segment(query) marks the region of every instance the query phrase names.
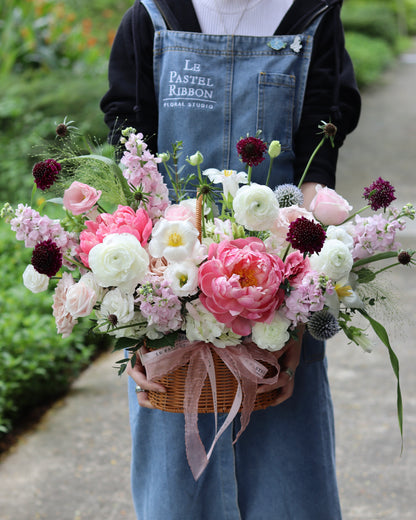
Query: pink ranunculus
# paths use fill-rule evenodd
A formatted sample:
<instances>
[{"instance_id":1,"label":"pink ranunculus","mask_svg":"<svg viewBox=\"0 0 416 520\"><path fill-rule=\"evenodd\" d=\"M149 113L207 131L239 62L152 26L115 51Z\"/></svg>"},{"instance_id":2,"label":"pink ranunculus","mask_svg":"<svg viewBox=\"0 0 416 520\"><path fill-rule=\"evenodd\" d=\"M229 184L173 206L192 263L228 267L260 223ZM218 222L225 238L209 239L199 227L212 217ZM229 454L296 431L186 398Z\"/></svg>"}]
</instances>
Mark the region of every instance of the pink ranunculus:
<instances>
[{"instance_id":1,"label":"pink ranunculus","mask_svg":"<svg viewBox=\"0 0 416 520\"><path fill-rule=\"evenodd\" d=\"M317 185L316 190L317 192L310 205L310 209L317 220L318 219L323 225L339 225L347 219L352 208L348 201L338 194L335 190Z\"/></svg>"},{"instance_id":2,"label":"pink ranunculus","mask_svg":"<svg viewBox=\"0 0 416 520\"><path fill-rule=\"evenodd\" d=\"M64 191L63 202L64 207L75 215L79 215L87 212L91 210L97 202L101 196L101 191L94 188L86 184L76 181L74 181L68 189Z\"/></svg>"},{"instance_id":3,"label":"pink ranunculus","mask_svg":"<svg viewBox=\"0 0 416 520\"><path fill-rule=\"evenodd\" d=\"M67 289L65 306L67 311L71 314L73 318L85 317L90 315L97 300L97 296L96 292L92 287L88 286L81 281L72 285Z\"/></svg>"},{"instance_id":4,"label":"pink ranunculus","mask_svg":"<svg viewBox=\"0 0 416 520\"><path fill-rule=\"evenodd\" d=\"M91 249L96 245L103 242L104 238L110 234L117 234L128 233L134 235L139 241L143 248L145 247L152 231L152 222L149 216L145 210L140 208L136 211L129 207L119 205L114 214L102 213L93 221L86 221L84 225L88 228L80 233L80 244L76 252L85 266L89 267L88 256Z\"/></svg>"},{"instance_id":5,"label":"pink ranunculus","mask_svg":"<svg viewBox=\"0 0 416 520\"><path fill-rule=\"evenodd\" d=\"M284 265L281 259L277 256L267 253L264 243L260 239L252 237L210 244L208 259L199 267L199 286L201 290L200 299L205 308L215 316L218 321L225 324L232 329L234 333L244 336L251 334L251 326L253 322L266 322L273 319L274 313L282 304L284 297L284 291L280 287L284 270Z\"/></svg>"},{"instance_id":6,"label":"pink ranunculus","mask_svg":"<svg viewBox=\"0 0 416 520\"><path fill-rule=\"evenodd\" d=\"M295 287L299 285L302 281L304 277L307 273L311 271L309 258L307 255L306 257L297 250L288 255L285 262L284 278L288 280L290 286Z\"/></svg>"}]
</instances>

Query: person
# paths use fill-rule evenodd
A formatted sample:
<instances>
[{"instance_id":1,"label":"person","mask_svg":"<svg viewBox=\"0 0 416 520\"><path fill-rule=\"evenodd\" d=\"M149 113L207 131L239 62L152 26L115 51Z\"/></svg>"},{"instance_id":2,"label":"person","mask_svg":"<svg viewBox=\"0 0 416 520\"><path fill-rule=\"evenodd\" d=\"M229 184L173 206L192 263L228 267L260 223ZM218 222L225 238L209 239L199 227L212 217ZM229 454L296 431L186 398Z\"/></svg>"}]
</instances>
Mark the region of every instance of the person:
<instances>
[{"instance_id":1,"label":"person","mask_svg":"<svg viewBox=\"0 0 416 520\"><path fill-rule=\"evenodd\" d=\"M316 183L334 188L338 150L345 138L357 125L360 111L360 98L351 61L345 49L342 23L340 19L341 0L137 0L123 17L113 45L109 66L109 88L101 103L112 142L117 144L122 127L134 127L145 135L153 152L170 150L173 140L183 139L182 159L200 149L204 157L204 166L222 169L241 169L235 145L241 137L261 131L261 137L267 142L278 138L283 151L273 164L271 185L299 181L306 164L320 139L318 127L321 121L332 122L337 128L333 148L327 140L313 162L303 185L304 203L307 207L315 192ZM129 401L132 436L132 493L138 520L339 520L341 516L335 468L334 421L328 379L324 344L314 340L305 332L302 342L291 340L278 355L282 370L277 385L281 390L275 406L254 412L247 428L236 444L232 441L239 428L239 416L218 441L209 463L199 480L195 481L186 462L183 415L152 409L145 390L165 391L160 384L148 381L140 363L129 369ZM211 414L200 414L198 420L202 440L206 444L212 440L213 427ZM253 169L253 182L264 183L266 166Z\"/></svg>"}]
</instances>

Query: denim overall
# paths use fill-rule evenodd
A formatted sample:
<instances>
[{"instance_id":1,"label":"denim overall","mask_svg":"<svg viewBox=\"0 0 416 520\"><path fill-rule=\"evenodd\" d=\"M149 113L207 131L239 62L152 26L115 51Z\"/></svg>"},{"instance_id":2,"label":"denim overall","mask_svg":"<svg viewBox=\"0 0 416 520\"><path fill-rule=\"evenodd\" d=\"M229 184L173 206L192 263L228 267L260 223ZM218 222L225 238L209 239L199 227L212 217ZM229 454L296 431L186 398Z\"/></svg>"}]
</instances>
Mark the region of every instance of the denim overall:
<instances>
[{"instance_id":1,"label":"denim overall","mask_svg":"<svg viewBox=\"0 0 416 520\"><path fill-rule=\"evenodd\" d=\"M138 520L339 520L341 516L336 481L333 413L324 354L324 345L308 338L304 341L301 361L297 370L294 395L283 404L253 413L249 425L235 445L231 443L239 427L239 416L218 441L208 466L198 481L194 481L186 459L183 415L138 407L132 379L129 383L130 418L132 434L132 492ZM299 124L314 34L321 18L316 19L304 34L274 37L222 36L170 31L152 0L142 0L155 26L154 69L156 94L159 102L158 148L160 152L170 149L173 140L184 140L183 160L199 149L204 156L203 168L242 169L235 147L238 140L261 129L264 141L278 139L282 145L282 153L274 163L271 187L293 180L293 159L292 136ZM199 414L199 428L203 442L209 446L214 434L214 422L211 414ZM252 181L265 183L268 164L254 168Z\"/></svg>"}]
</instances>

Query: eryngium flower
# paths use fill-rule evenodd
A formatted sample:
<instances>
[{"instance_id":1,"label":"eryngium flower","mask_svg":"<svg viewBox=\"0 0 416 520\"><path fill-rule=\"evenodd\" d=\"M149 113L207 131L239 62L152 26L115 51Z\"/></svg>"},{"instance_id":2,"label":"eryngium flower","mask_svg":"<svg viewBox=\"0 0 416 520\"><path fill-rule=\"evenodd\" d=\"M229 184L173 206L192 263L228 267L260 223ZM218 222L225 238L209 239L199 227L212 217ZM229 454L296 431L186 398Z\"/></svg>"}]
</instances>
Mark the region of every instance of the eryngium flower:
<instances>
[{"instance_id":1,"label":"eryngium flower","mask_svg":"<svg viewBox=\"0 0 416 520\"><path fill-rule=\"evenodd\" d=\"M296 186L292 184L283 184L275 188L274 192L279 204L279 208L289 207L293 205L303 206L303 195L301 190Z\"/></svg>"},{"instance_id":2,"label":"eryngium flower","mask_svg":"<svg viewBox=\"0 0 416 520\"><path fill-rule=\"evenodd\" d=\"M63 257L61 250L51 239L38 243L33 250L31 262L36 271L49 277L56 275L62 265Z\"/></svg>"},{"instance_id":3,"label":"eryngium flower","mask_svg":"<svg viewBox=\"0 0 416 520\"><path fill-rule=\"evenodd\" d=\"M237 151L243 163L245 163L249 166L256 166L261 163L265 159L264 154L267 149L267 145L260 138L254 137L247 137L240 140L237 144Z\"/></svg>"},{"instance_id":4,"label":"eryngium flower","mask_svg":"<svg viewBox=\"0 0 416 520\"><path fill-rule=\"evenodd\" d=\"M37 187L43 191L48 189L54 184L58 177L61 170L61 166L58 162L53 159L48 159L35 164L32 172L34 177L34 181Z\"/></svg>"},{"instance_id":5,"label":"eryngium flower","mask_svg":"<svg viewBox=\"0 0 416 520\"><path fill-rule=\"evenodd\" d=\"M381 208L387 208L396 198L394 195L395 188L388 182L379 177L376 181L373 182L370 186L365 188L363 196L369 203L373 211L376 211Z\"/></svg>"},{"instance_id":6,"label":"eryngium flower","mask_svg":"<svg viewBox=\"0 0 416 520\"><path fill-rule=\"evenodd\" d=\"M300 252L309 254L318 253L322 248L325 241L326 235L325 231L320 224L312 221L305 217L301 217L290 223L289 230L286 240L291 244L293 248L299 250Z\"/></svg>"},{"instance_id":7,"label":"eryngium flower","mask_svg":"<svg viewBox=\"0 0 416 520\"><path fill-rule=\"evenodd\" d=\"M333 314L326 310L322 310L312 314L308 323L307 322L307 327L309 332L315 339L324 341L332 337L339 332L340 328L338 321Z\"/></svg>"}]
</instances>

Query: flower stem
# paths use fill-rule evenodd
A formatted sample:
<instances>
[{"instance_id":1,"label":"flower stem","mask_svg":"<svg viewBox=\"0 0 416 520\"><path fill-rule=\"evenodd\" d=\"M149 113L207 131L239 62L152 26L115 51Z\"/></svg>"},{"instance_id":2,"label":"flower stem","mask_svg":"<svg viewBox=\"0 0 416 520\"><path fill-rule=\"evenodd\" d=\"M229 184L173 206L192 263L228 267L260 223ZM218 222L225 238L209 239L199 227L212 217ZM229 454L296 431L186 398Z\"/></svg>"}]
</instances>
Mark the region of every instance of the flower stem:
<instances>
[{"instance_id":1,"label":"flower stem","mask_svg":"<svg viewBox=\"0 0 416 520\"><path fill-rule=\"evenodd\" d=\"M321 148L327 138L328 137L324 136L319 143L313 152L306 166L304 171L298 184L299 189L302 185L312 162L320 148Z\"/></svg>"},{"instance_id":2,"label":"flower stem","mask_svg":"<svg viewBox=\"0 0 416 520\"><path fill-rule=\"evenodd\" d=\"M371 256L367 258L363 258L358 260L354 262L353 267L353 269L357 267L360 267L369 263L375 262L391 258L397 258L397 251L388 251L380 253Z\"/></svg>"},{"instance_id":3,"label":"flower stem","mask_svg":"<svg viewBox=\"0 0 416 520\"><path fill-rule=\"evenodd\" d=\"M270 158L270 160L268 172L266 181L265 185L268 186L271 174L272 166L274 158Z\"/></svg>"},{"instance_id":4,"label":"flower stem","mask_svg":"<svg viewBox=\"0 0 416 520\"><path fill-rule=\"evenodd\" d=\"M254 167L250 166L248 168L248 185L252 184L251 183L252 170L253 168Z\"/></svg>"}]
</instances>

